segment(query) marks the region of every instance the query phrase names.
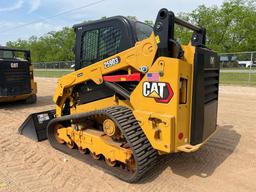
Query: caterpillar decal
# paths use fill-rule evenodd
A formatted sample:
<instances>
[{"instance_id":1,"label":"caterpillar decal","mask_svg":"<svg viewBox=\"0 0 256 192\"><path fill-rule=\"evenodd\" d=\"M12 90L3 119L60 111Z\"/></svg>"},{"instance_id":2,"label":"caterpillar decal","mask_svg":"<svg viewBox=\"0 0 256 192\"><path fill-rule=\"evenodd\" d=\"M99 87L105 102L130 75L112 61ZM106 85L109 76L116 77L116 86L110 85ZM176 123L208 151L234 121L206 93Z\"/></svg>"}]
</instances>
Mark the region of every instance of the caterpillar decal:
<instances>
[{"instance_id":1,"label":"caterpillar decal","mask_svg":"<svg viewBox=\"0 0 256 192\"><path fill-rule=\"evenodd\" d=\"M143 96L146 97L154 98L156 101L157 102L165 103L169 103L169 102L172 98L174 94L172 89L169 83L163 82L144 82L143 85Z\"/></svg>"}]
</instances>

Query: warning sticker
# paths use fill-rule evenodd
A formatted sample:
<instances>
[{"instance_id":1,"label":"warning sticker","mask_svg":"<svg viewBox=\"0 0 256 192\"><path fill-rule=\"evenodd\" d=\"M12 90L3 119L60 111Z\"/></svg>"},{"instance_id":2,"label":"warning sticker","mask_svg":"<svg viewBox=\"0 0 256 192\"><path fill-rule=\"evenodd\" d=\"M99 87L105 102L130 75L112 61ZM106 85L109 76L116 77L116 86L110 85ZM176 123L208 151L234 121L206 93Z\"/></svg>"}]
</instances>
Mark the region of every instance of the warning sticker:
<instances>
[{"instance_id":1,"label":"warning sticker","mask_svg":"<svg viewBox=\"0 0 256 192\"><path fill-rule=\"evenodd\" d=\"M42 114L37 115L37 117L39 124L41 124L45 122L46 121L50 120L50 118L48 114L46 113Z\"/></svg>"}]
</instances>

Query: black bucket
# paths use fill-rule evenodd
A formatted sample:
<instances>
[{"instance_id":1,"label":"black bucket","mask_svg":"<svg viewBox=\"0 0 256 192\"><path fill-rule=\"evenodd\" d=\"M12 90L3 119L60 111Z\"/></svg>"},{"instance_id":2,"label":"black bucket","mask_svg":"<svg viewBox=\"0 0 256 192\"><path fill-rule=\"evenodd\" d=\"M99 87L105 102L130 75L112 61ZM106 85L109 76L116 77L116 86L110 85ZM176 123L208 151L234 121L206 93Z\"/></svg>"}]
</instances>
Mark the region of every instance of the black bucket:
<instances>
[{"instance_id":1,"label":"black bucket","mask_svg":"<svg viewBox=\"0 0 256 192\"><path fill-rule=\"evenodd\" d=\"M55 110L48 110L50 111L46 111L37 113L30 114L24 122L19 128L18 131L20 134L25 136L33 140L38 141L42 141L47 139L47 126L49 122L50 121L55 118Z\"/></svg>"}]
</instances>

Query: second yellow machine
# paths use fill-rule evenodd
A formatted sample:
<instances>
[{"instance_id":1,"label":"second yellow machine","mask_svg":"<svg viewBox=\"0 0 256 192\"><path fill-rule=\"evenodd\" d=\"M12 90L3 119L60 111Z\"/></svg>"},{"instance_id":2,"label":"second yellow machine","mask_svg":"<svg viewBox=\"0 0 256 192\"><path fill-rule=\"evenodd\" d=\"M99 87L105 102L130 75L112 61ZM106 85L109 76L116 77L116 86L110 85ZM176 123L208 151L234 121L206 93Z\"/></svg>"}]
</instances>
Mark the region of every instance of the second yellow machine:
<instances>
[{"instance_id":1,"label":"second yellow machine","mask_svg":"<svg viewBox=\"0 0 256 192\"><path fill-rule=\"evenodd\" d=\"M219 66L217 54L205 46L206 34L205 30L175 17L173 13L163 8L158 14L154 28L140 22L130 20L124 17L119 16L74 26L76 37L75 53L76 57L76 71L68 74L59 79L54 98L56 110L32 114L20 128L20 133L36 140L48 139L51 145L55 148L81 160L100 167L119 178L128 182L134 182L139 180L155 163L159 155L180 152L194 152L216 131L217 116L219 73ZM181 45L173 38L176 24L194 31L189 45Z\"/></svg>"}]
</instances>

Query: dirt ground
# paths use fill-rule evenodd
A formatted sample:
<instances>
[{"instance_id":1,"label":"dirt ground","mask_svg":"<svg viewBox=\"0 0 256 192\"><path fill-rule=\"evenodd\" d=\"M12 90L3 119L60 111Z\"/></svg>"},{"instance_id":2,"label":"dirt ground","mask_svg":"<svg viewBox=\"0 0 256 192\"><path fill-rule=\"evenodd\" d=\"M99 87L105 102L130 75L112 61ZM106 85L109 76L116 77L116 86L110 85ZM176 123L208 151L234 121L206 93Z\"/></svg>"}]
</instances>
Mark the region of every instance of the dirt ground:
<instances>
[{"instance_id":1,"label":"dirt ground","mask_svg":"<svg viewBox=\"0 0 256 192\"><path fill-rule=\"evenodd\" d=\"M49 145L47 141L37 143L17 134L17 130L19 126L30 113L50 109L54 107L52 103L52 96L56 83L56 79L37 78L39 88L38 103L34 105L25 105L21 103L0 105L0 117L1 121L0 134L0 192L18 191L35 192L43 191L52 192L60 191L63 192L72 191L76 192L89 191L134 191L138 192L143 191L193 191L197 192L210 191L223 191L227 192L246 191L256 191L256 147L256 118L255 114L256 108L256 88L244 87L221 86L220 91L219 113L218 120L219 128L217 132L202 149L195 153L189 154L182 153L165 156L152 171L148 174L146 178L137 184L128 184L117 179L105 173L101 170L94 168L53 149Z\"/></svg>"}]
</instances>

